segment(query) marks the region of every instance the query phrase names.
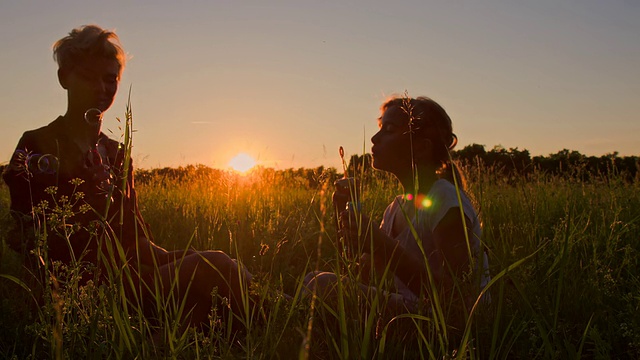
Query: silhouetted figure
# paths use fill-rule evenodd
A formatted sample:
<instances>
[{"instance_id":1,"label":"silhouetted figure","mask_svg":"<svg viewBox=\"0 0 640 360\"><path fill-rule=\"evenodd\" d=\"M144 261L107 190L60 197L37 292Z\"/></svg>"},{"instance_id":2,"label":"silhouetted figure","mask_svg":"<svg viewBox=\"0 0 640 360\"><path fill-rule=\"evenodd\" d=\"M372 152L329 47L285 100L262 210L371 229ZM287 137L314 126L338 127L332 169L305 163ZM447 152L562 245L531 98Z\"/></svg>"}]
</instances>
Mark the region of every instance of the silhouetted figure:
<instances>
[{"instance_id":1,"label":"silhouetted figure","mask_svg":"<svg viewBox=\"0 0 640 360\"><path fill-rule=\"evenodd\" d=\"M212 290L216 286L218 295L229 298L231 310L238 310L242 289L251 279L251 274L239 268L237 262L221 251L206 251L182 250L170 252L154 243L149 229L139 211L134 184L133 167L122 144L101 133L102 113L112 105L125 64L125 54L115 33L91 24L74 29L53 45L53 55L59 66L58 75L59 83L67 92L67 112L46 126L25 132L19 142L3 177L10 190L12 215L17 220L10 243L12 248L23 253L37 267L51 267L54 262L66 264L87 264L94 269L93 274L87 273L85 277L104 281L106 272L128 270L134 283L132 287L124 280L129 296L139 291L143 302L154 303L150 299L155 292L166 296L173 292L186 299L186 311L193 311L184 324L199 324L207 319L212 307ZM173 291L170 285L177 275L178 280ZM56 213L60 208L67 212Z\"/></svg>"},{"instance_id":2,"label":"silhouetted figure","mask_svg":"<svg viewBox=\"0 0 640 360\"><path fill-rule=\"evenodd\" d=\"M373 167L394 174L403 186L405 194L397 196L385 210L381 225L375 225L361 212L359 204L347 202L343 196L333 196L339 210L338 232L346 242L345 246L360 252L358 279L340 278L335 274L328 272L314 272L307 274L305 280L307 292L316 292L321 299L335 301L337 285L352 286L370 301L377 295L384 305L382 312L389 316L410 312L430 313L437 293L439 302L446 305L448 322L460 326L469 307L489 280L487 257L481 250L481 224L472 203L465 193L461 174L450 160L449 152L457 144L457 136L453 134L451 120L443 108L434 101L424 97L413 98L393 97L382 105L378 132L371 138ZM389 281L385 287L382 277L386 270ZM468 277L463 276L472 273L479 275ZM358 230L361 218L360 237Z\"/></svg>"}]
</instances>

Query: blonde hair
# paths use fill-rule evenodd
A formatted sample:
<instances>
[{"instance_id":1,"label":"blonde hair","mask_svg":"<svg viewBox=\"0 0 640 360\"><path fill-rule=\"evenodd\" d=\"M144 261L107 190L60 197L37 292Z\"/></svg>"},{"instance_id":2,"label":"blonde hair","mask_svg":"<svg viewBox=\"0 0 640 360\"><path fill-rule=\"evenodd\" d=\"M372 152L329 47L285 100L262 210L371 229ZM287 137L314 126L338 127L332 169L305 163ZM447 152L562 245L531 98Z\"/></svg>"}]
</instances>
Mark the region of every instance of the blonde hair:
<instances>
[{"instance_id":1,"label":"blonde hair","mask_svg":"<svg viewBox=\"0 0 640 360\"><path fill-rule=\"evenodd\" d=\"M104 29L96 25L84 25L72 30L68 35L54 43L53 48L53 56L60 69L66 69L70 70L79 65L87 62L96 57L116 60L119 65L119 76L125 67L126 59L126 55L120 43L119 38L115 32Z\"/></svg>"}]
</instances>

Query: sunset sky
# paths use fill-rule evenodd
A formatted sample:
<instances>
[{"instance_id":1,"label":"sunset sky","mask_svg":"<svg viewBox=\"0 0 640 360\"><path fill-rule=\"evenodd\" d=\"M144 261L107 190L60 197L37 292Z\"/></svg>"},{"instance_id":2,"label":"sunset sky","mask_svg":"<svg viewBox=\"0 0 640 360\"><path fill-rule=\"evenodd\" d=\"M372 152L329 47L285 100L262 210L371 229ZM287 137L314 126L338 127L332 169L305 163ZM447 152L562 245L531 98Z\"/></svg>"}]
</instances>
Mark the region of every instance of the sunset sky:
<instances>
[{"instance_id":1,"label":"sunset sky","mask_svg":"<svg viewBox=\"0 0 640 360\"><path fill-rule=\"evenodd\" d=\"M484 144L488 150L497 145L529 150L534 155L547 155L566 148L597 156L617 151L622 155L640 155L640 0L445 1L188 1L8 1L3 1L0 13L0 164L7 163L22 132L45 125L66 110L66 94L58 83L50 46L76 26L93 23L116 31L130 57L115 104L105 115L105 131L119 137L117 117L122 118L130 86L135 129L133 154L136 166L147 168L199 164L225 169L230 159L242 152L255 157L260 165L277 168L329 166L339 167L338 147L343 145L348 156L369 151L380 104L391 94L427 95L442 104L449 113L460 141L458 149L472 143Z\"/></svg>"}]
</instances>

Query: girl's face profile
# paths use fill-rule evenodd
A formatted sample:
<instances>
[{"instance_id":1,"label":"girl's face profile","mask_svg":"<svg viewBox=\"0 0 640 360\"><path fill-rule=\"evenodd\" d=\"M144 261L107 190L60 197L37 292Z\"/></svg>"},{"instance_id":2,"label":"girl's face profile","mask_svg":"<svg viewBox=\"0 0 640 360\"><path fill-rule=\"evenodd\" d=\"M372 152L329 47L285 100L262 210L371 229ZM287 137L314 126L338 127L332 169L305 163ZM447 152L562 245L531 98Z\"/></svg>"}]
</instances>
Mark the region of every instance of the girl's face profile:
<instances>
[{"instance_id":1,"label":"girl's face profile","mask_svg":"<svg viewBox=\"0 0 640 360\"><path fill-rule=\"evenodd\" d=\"M397 107L389 107L378 120L379 130L371 139L373 145L371 149L374 168L391 172L397 175L402 172L411 170L412 162L411 143L409 135L409 129L407 117L403 110Z\"/></svg>"}]
</instances>

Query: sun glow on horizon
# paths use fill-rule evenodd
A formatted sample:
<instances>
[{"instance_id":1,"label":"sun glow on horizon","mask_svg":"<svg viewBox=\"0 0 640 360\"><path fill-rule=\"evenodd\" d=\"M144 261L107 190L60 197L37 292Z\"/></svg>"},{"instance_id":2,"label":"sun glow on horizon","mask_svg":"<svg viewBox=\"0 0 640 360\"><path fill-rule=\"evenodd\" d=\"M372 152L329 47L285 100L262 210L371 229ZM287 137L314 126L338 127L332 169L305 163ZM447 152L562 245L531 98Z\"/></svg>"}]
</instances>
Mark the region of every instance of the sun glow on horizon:
<instances>
[{"instance_id":1,"label":"sun glow on horizon","mask_svg":"<svg viewBox=\"0 0 640 360\"><path fill-rule=\"evenodd\" d=\"M229 167L238 172L244 173L253 168L257 163L253 157L248 154L244 153L239 153L231 159L228 164Z\"/></svg>"}]
</instances>

